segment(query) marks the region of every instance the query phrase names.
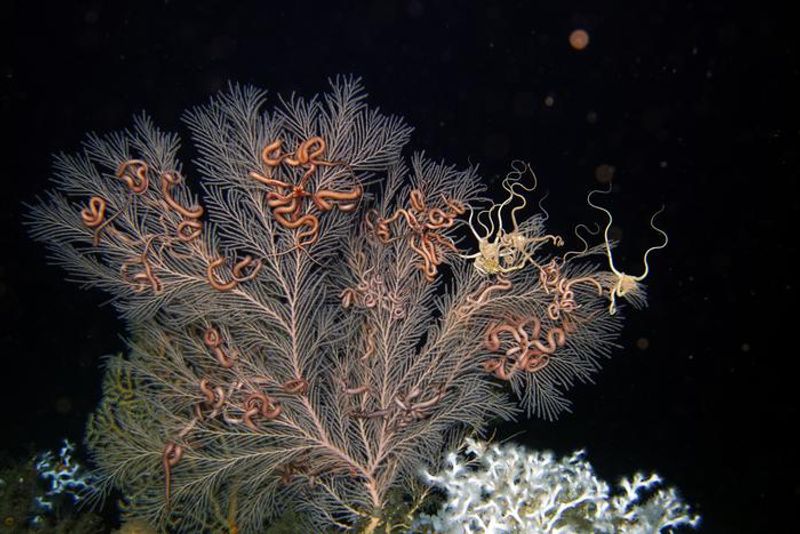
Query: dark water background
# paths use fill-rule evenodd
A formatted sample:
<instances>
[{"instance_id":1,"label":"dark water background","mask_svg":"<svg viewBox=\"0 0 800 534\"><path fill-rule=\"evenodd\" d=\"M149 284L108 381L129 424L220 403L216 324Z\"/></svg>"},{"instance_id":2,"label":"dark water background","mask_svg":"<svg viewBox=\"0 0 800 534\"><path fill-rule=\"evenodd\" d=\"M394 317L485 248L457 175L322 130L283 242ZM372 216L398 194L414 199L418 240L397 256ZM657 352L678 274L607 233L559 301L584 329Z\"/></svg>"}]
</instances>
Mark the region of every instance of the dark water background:
<instances>
[{"instance_id":1,"label":"dark water background","mask_svg":"<svg viewBox=\"0 0 800 534\"><path fill-rule=\"evenodd\" d=\"M101 295L62 281L62 271L46 265L42 248L28 239L21 225L22 201L32 201L47 185L52 152L76 150L87 131L108 132L129 126L132 115L146 108L162 128L181 131L181 111L203 102L229 80L251 83L277 93L313 94L327 89L327 78L343 72L363 77L372 104L405 117L416 128L411 147L456 164L479 163L486 178L502 175L515 157L531 162L546 190L555 231L562 233L594 215L584 204L585 191L597 186L597 170L612 167L617 191L611 202L623 233L619 256L623 268L636 272L641 252L656 239L645 224L653 210L666 203L662 221L672 238L668 249L652 255L649 310L630 314L620 349L592 384L573 389L574 412L553 423L534 420L501 429L501 436L524 431L516 440L563 453L585 447L599 473L612 480L638 469L657 470L704 516L704 532L775 532L800 499L795 444L788 436L798 423L796 270L800 123L797 110L800 46L789 16L762 3L739 5L729 2L437 2L385 1L320 3L235 2L7 2L1 10L3 36L0 104L4 137L0 203L0 393L0 449L17 456L56 446L64 435L80 442L85 418L99 398L100 356L122 350L123 327ZM590 45L580 52L569 47L568 35L578 27L589 32Z\"/></svg>"}]
</instances>

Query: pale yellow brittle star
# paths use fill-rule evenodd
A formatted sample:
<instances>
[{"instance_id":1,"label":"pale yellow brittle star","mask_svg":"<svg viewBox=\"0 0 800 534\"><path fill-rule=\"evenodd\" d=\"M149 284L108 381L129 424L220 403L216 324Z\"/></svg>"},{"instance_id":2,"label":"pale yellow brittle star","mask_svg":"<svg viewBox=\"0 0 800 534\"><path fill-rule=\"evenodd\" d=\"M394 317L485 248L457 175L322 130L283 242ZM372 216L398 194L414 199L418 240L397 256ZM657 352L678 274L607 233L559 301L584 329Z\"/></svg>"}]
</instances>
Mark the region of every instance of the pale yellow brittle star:
<instances>
[{"instance_id":1,"label":"pale yellow brittle star","mask_svg":"<svg viewBox=\"0 0 800 534\"><path fill-rule=\"evenodd\" d=\"M473 259L475 267L480 273L488 275L497 274L506 274L522 269L529 263L541 271L542 267L533 257L533 253L546 242L550 242L557 246L563 246L563 241L560 236L548 235L529 237L518 228L517 212L525 208L527 201L524 195L515 190L515 185L527 192L533 192L537 186L537 179L529 165L519 162L515 162L510 173L503 179L502 186L508 194L507 198L499 204L493 204L487 209L480 211L476 216L471 206L468 226L477 240L479 252L460 256L465 259ZM511 231L505 231L502 214L503 208L511 203L515 198L519 198L522 203L511 210ZM528 172L533 176L533 187L527 187L520 182L521 177ZM485 234L481 236L473 224L473 216ZM480 219L483 214L488 220L488 226Z\"/></svg>"},{"instance_id":2,"label":"pale yellow brittle star","mask_svg":"<svg viewBox=\"0 0 800 534\"><path fill-rule=\"evenodd\" d=\"M641 290L640 283L646 278L649 273L648 255L652 252L666 247L669 240L666 232L655 226L654 220L664 209L664 205L653 214L650 220L650 226L664 237L663 243L648 248L643 255L644 270L641 275L636 276L624 273L616 268L613 257L609 237L609 231L614 219L610 211L592 202L591 198L593 194L598 193L607 194L611 192L611 183L607 190L593 190L587 196L587 203L593 208L603 212L607 215L608 221L603 232L605 251L610 269L616 279L609 291L609 315L615 315L617 310L616 297L630 298L625 295L636 296Z\"/></svg>"}]
</instances>

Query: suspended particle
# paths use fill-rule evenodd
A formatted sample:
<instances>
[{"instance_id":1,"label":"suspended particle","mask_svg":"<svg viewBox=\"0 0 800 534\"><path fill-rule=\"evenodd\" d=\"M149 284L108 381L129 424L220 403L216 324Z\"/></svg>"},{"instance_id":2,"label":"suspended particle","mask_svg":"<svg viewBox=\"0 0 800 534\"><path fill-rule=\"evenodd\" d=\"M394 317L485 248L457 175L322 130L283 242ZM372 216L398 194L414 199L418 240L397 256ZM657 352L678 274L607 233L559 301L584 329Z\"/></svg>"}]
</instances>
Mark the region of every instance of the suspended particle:
<instances>
[{"instance_id":1,"label":"suspended particle","mask_svg":"<svg viewBox=\"0 0 800 534\"><path fill-rule=\"evenodd\" d=\"M605 184L609 183L612 179L616 170L614 166L607 164L599 164L595 169L595 178L598 183Z\"/></svg>"},{"instance_id":2,"label":"suspended particle","mask_svg":"<svg viewBox=\"0 0 800 534\"><path fill-rule=\"evenodd\" d=\"M588 46L589 42L589 34L585 30L581 29L576 29L571 32L569 36L569 42L572 48L576 50L583 50Z\"/></svg>"},{"instance_id":3,"label":"suspended particle","mask_svg":"<svg viewBox=\"0 0 800 534\"><path fill-rule=\"evenodd\" d=\"M60 415L66 415L72 412L73 407L73 403L69 396L59 396L56 400L54 404L54 408L56 412Z\"/></svg>"}]
</instances>

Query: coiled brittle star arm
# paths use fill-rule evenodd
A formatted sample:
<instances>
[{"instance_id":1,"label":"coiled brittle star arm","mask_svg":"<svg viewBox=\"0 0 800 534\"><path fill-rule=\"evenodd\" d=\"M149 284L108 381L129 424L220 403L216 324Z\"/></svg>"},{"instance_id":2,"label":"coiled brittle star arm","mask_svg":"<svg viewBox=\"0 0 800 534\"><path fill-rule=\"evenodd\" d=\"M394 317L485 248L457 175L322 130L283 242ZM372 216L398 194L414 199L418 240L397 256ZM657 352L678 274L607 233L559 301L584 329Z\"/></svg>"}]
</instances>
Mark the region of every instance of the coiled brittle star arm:
<instances>
[{"instance_id":1,"label":"coiled brittle star arm","mask_svg":"<svg viewBox=\"0 0 800 534\"><path fill-rule=\"evenodd\" d=\"M262 265L260 260L253 261L252 256L248 255L235 264L232 270L232 279L227 282L222 281L215 275L215 270L226 263L226 258L220 257L213 260L208 263L207 272L207 277L209 284L217 290L225 292L234 289L239 283L253 279L257 275L260 270ZM244 274L245 269L251 267L250 273Z\"/></svg>"}]
</instances>

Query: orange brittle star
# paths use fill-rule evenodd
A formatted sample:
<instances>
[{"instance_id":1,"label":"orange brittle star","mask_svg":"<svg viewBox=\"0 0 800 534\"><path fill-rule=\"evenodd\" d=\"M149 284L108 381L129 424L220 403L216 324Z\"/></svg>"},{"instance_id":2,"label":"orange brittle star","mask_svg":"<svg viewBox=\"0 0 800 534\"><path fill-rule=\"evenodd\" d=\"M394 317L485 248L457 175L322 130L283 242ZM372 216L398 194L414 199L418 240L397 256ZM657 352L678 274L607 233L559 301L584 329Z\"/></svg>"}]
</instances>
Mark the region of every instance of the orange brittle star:
<instances>
[{"instance_id":1,"label":"orange brittle star","mask_svg":"<svg viewBox=\"0 0 800 534\"><path fill-rule=\"evenodd\" d=\"M266 175L252 170L248 175L261 183L275 189L267 193L267 204L272 210L273 216L280 225L289 230L307 227L297 234L297 247L303 247L315 243L319 236L319 221L316 215L303 212L302 199L309 197L320 212L329 211L336 207L343 212L354 211L363 192L359 184L349 191L344 192L322 189L312 193L306 189L309 180L319 166L329 166L344 165L344 163L328 161L321 159L326 149L326 143L321 136L314 136L301 143L293 153L281 153L282 140L276 140L266 145L261 154L261 160L267 170ZM306 169L298 185L272 178L272 172L283 164L293 167L302 167Z\"/></svg>"},{"instance_id":2,"label":"orange brittle star","mask_svg":"<svg viewBox=\"0 0 800 534\"><path fill-rule=\"evenodd\" d=\"M403 217L412 232L408 237L408 247L422 258L422 262L419 267L428 283L434 281L438 271L438 267L445 259L440 249L445 248L453 252L458 253L457 247L449 237L441 235L439 231L452 227L455 223L455 218L466 211L465 205L454 199L448 199L443 196L444 203L448 206L447 210L440 208L428 208L422 192L418 189L413 189L410 193L409 201L411 206L409 209L399 208L388 218L380 217L375 209L368 210L365 222L368 228L374 231L379 240L385 244L389 242L391 234L390 224Z\"/></svg>"}]
</instances>

